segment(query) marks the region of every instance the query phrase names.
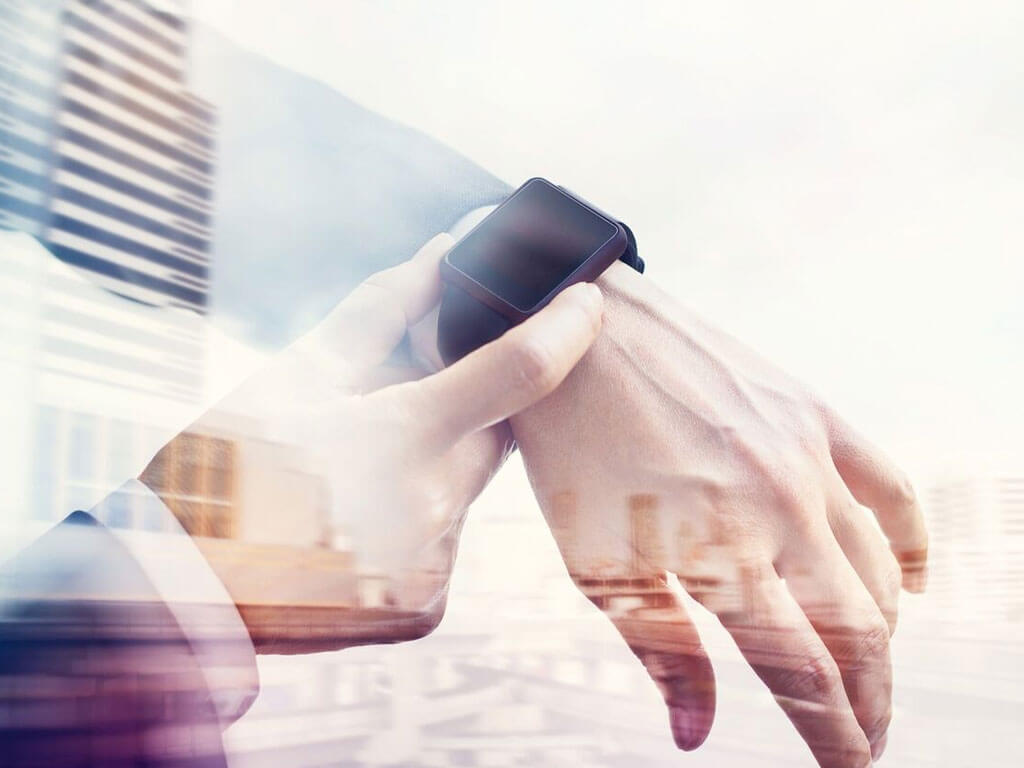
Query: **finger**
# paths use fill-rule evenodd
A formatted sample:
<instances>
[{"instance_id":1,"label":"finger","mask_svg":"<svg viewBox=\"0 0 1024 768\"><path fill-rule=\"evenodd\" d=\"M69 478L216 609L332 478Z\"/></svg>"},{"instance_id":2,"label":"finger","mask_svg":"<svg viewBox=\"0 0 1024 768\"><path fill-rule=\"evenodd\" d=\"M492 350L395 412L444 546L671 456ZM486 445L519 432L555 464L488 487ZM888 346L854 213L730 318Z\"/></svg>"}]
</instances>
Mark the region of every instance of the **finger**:
<instances>
[{"instance_id":1,"label":"finger","mask_svg":"<svg viewBox=\"0 0 1024 768\"><path fill-rule=\"evenodd\" d=\"M922 512L909 479L877 448L858 434L838 416L829 413L829 427L832 458L840 475L857 501L873 510L902 570L904 587L913 592L923 592L927 579L927 561L928 537Z\"/></svg>"},{"instance_id":2,"label":"finger","mask_svg":"<svg viewBox=\"0 0 1024 768\"><path fill-rule=\"evenodd\" d=\"M838 667L853 712L876 757L891 718L892 673L889 646L889 627L874 600L844 554L830 529L819 521L820 525L808 536L786 548L777 563L777 571L785 580L788 589L825 645Z\"/></svg>"},{"instance_id":3,"label":"finger","mask_svg":"<svg viewBox=\"0 0 1024 768\"><path fill-rule=\"evenodd\" d=\"M423 370L432 373L442 370L445 366L438 348L438 327L439 305L430 310L419 322L409 328L410 345L413 358Z\"/></svg>"},{"instance_id":4,"label":"finger","mask_svg":"<svg viewBox=\"0 0 1024 768\"><path fill-rule=\"evenodd\" d=\"M573 576L576 586L608 617L633 653L637 656L660 691L668 708L673 739L679 748L688 751L698 748L708 736L714 717L716 695L714 673L696 628L682 603L660 577L633 579L608 579Z\"/></svg>"},{"instance_id":5,"label":"finger","mask_svg":"<svg viewBox=\"0 0 1024 768\"><path fill-rule=\"evenodd\" d=\"M380 389L420 379L425 375L422 369L417 367L398 365L382 365L366 371L360 376L356 387L352 387L351 391L360 394L368 394Z\"/></svg>"},{"instance_id":6,"label":"finger","mask_svg":"<svg viewBox=\"0 0 1024 768\"><path fill-rule=\"evenodd\" d=\"M771 565L744 568L739 583L727 588L721 584L710 590L702 583L691 594L716 615L733 638L747 661L770 690L821 766L831 768L862 768L870 762L870 746L851 709L840 673L831 654Z\"/></svg>"},{"instance_id":7,"label":"finger","mask_svg":"<svg viewBox=\"0 0 1024 768\"><path fill-rule=\"evenodd\" d=\"M880 532L867 516L867 512L851 497L844 487L840 492L838 500L830 504L828 517L831 529L851 565L872 597L889 627L890 637L894 632L897 624L900 583L900 567Z\"/></svg>"},{"instance_id":8,"label":"finger","mask_svg":"<svg viewBox=\"0 0 1024 768\"><path fill-rule=\"evenodd\" d=\"M602 300L600 292L593 284L576 284L562 293L544 309L491 343L485 345L451 366L408 387L402 392L422 414L432 437L444 443L451 443L464 435L503 420L541 399L555 389L568 374L596 338L601 324Z\"/></svg>"},{"instance_id":9,"label":"finger","mask_svg":"<svg viewBox=\"0 0 1024 768\"><path fill-rule=\"evenodd\" d=\"M316 336L325 353L341 356L349 367L360 369L376 365L385 360L406 334L407 328L428 313L440 298L439 263L453 242L448 234L440 234L431 239L408 261L370 276L337 305L317 328Z\"/></svg>"}]
</instances>

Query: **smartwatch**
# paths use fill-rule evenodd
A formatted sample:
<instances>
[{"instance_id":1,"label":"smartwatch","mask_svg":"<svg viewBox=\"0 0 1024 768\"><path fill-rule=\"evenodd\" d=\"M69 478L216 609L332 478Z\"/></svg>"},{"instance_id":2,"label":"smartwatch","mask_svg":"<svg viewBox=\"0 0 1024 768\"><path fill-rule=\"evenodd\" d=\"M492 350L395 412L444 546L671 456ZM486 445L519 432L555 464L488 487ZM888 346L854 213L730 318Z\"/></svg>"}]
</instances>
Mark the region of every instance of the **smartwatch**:
<instances>
[{"instance_id":1,"label":"smartwatch","mask_svg":"<svg viewBox=\"0 0 1024 768\"><path fill-rule=\"evenodd\" d=\"M645 265L637 253L636 242L631 229L565 189L541 178L530 178L451 248L441 263L443 291L438 320L438 348L446 366L501 335L540 310L571 284L594 280L618 259L642 273Z\"/></svg>"}]
</instances>

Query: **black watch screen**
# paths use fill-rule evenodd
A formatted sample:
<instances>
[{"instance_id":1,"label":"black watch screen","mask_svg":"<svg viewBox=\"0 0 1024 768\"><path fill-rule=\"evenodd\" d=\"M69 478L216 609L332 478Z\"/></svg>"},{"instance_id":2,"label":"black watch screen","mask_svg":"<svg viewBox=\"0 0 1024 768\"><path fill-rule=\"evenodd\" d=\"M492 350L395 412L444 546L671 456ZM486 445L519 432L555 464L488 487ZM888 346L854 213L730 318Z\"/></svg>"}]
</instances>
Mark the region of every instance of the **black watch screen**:
<instances>
[{"instance_id":1,"label":"black watch screen","mask_svg":"<svg viewBox=\"0 0 1024 768\"><path fill-rule=\"evenodd\" d=\"M508 304L522 312L531 312L593 255L616 237L619 230L616 223L584 205L549 182L539 178L530 180L454 246L446 257L450 265Z\"/></svg>"}]
</instances>

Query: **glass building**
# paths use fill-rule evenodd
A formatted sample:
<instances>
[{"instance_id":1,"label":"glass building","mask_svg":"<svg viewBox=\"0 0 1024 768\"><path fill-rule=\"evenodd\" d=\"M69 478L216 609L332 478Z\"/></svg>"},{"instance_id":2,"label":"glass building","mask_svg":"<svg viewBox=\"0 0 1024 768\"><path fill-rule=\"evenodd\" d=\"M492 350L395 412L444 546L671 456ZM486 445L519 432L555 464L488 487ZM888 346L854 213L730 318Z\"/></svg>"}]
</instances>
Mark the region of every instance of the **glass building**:
<instances>
[{"instance_id":1,"label":"glass building","mask_svg":"<svg viewBox=\"0 0 1024 768\"><path fill-rule=\"evenodd\" d=\"M212 106L189 91L186 83L189 34L184 2L125 0L0 0L0 230L9 230L0 252L1 356L8 364L5 386L13 389L11 402L34 402L31 413L12 414L8 422L32 450L5 469L10 488L28 487L17 507L49 521L96 501L110 486L136 474L138 462L160 445L158 435L202 396L205 347L203 319L208 304L216 113ZM128 511L112 524L144 525ZM53 256L39 259L31 236ZM131 299L110 302L110 292Z\"/></svg>"},{"instance_id":2,"label":"glass building","mask_svg":"<svg viewBox=\"0 0 1024 768\"><path fill-rule=\"evenodd\" d=\"M59 259L95 273L100 284L147 303L166 304L202 311L206 303L211 214L214 110L185 88L187 29L183 17L138 2L3 0L3 104L3 195L0 199L0 224L38 235Z\"/></svg>"}]
</instances>

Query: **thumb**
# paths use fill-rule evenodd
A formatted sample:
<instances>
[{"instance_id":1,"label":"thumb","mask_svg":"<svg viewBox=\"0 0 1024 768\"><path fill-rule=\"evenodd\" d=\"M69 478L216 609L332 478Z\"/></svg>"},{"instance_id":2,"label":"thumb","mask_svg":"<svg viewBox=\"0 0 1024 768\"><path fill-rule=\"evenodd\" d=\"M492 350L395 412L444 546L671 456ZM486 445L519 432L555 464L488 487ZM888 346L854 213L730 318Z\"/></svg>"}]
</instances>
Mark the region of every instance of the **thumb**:
<instances>
[{"instance_id":1,"label":"thumb","mask_svg":"<svg viewBox=\"0 0 1024 768\"><path fill-rule=\"evenodd\" d=\"M595 340L601 327L603 300L599 289L591 283L572 285L534 316L440 372L405 386L423 412L426 426L441 443L453 443L463 436L501 421L535 403L557 388Z\"/></svg>"}]
</instances>

